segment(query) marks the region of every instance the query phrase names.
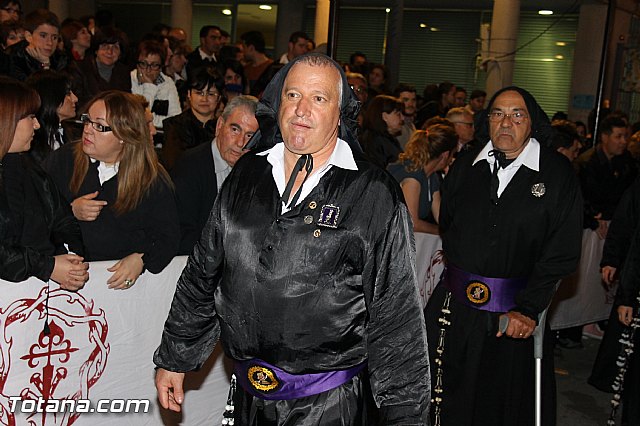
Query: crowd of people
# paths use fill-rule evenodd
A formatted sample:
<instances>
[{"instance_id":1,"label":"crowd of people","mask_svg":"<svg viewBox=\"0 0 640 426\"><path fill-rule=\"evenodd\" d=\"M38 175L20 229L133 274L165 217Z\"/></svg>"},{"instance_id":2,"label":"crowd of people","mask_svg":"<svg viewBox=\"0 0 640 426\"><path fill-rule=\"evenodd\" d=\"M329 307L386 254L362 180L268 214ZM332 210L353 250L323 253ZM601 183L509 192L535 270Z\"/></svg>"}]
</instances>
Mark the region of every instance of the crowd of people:
<instances>
[{"instance_id":1,"label":"crowd of people","mask_svg":"<svg viewBox=\"0 0 640 426\"><path fill-rule=\"evenodd\" d=\"M611 374L604 375L622 328L631 326L638 307L637 261L639 218L640 123L632 123L624 112L604 109L596 135L594 119L586 125L559 112L550 120L526 89L505 87L490 99L480 88L469 92L449 81L426 86L421 94L408 82L390 88L387 67L369 62L363 52L355 52L345 64L314 52L314 41L302 31L292 32L287 49L277 60L268 57L263 33L248 30L233 44L228 33L214 24L201 27L197 49L187 46L185 30L159 25L135 45L107 13L62 21L45 8L23 16L19 0L0 0L0 173L0 279L18 282L33 276L76 292L88 281L88 261L111 260L109 288L127 290L143 272L160 273L176 254L190 255L156 357L159 399L165 408L180 410L182 373L200 367L219 336L227 354L237 360L236 424L279 424L298 410L301 424L329 424L332 415L354 424L373 419L384 424L426 424L429 402L432 423L446 425L530 425L533 400L526 388L534 373L526 364L539 314L551 303L557 282L577 269L583 229L594 231L601 243L595 247L604 286L619 283L620 289L591 382L610 392ZM448 268L423 313L417 306L412 231L441 235ZM582 326L545 334L543 419L554 425L553 344L569 349L581 347ZM637 350L628 367L629 385L623 399L623 422L639 425L640 361ZM322 393L287 391L288 381L310 383ZM497 331L501 317L509 318L508 328ZM269 403L285 394L286 404Z\"/></svg>"}]
</instances>

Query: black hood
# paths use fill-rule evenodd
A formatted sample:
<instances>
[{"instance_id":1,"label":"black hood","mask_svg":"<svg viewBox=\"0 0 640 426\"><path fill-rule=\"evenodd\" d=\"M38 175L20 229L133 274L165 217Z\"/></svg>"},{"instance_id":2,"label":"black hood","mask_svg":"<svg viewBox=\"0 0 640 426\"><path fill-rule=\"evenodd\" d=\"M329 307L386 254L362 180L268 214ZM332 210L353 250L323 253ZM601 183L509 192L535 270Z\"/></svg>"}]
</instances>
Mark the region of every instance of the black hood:
<instances>
[{"instance_id":1,"label":"black hood","mask_svg":"<svg viewBox=\"0 0 640 426\"><path fill-rule=\"evenodd\" d=\"M325 55L318 53L309 53L298 57L284 66L273 78L267 86L257 107L256 116L260 128L244 148L256 151L264 151L283 141L278 122L278 110L280 106L281 95L285 79L293 65L310 56L320 56L328 59L340 73L342 84L342 95L340 113L340 123L337 136L348 143L355 157L361 157L362 151L357 138L357 116L360 109L360 103L348 84L345 73L337 62Z\"/></svg>"},{"instance_id":2,"label":"black hood","mask_svg":"<svg viewBox=\"0 0 640 426\"><path fill-rule=\"evenodd\" d=\"M523 98L528 111L531 124L531 137L535 138L542 146L549 146L553 132L548 116L542 109L532 95L524 89L514 86L510 86L501 89L495 93L489 102L487 109L478 113L481 114L476 123L479 123L478 127L475 134L477 140L484 144L490 140L490 136L488 114L491 110L496 98L501 94L507 91L514 91L519 93Z\"/></svg>"}]
</instances>

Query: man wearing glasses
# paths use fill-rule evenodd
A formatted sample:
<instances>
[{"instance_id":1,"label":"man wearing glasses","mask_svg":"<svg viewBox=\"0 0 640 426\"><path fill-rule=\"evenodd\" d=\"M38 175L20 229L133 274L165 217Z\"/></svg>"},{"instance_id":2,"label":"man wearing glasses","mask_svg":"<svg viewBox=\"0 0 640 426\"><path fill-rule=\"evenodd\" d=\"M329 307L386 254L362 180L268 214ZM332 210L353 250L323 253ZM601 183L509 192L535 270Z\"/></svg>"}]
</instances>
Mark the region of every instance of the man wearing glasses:
<instances>
[{"instance_id":1,"label":"man wearing glasses","mask_svg":"<svg viewBox=\"0 0 640 426\"><path fill-rule=\"evenodd\" d=\"M216 124L216 114L224 85L223 78L213 69L202 67L194 72L189 78L186 85L188 89L187 94L190 107L178 115L165 119L164 124L165 139L162 147L161 158L163 165L171 172L176 162L186 150L204 144L209 143L214 139Z\"/></svg>"},{"instance_id":2,"label":"man wearing glasses","mask_svg":"<svg viewBox=\"0 0 640 426\"><path fill-rule=\"evenodd\" d=\"M163 129L163 120L168 117L172 117L181 113L181 107L177 90L175 84L171 78L160 71L165 62L166 54L166 49L157 41L148 40L140 43L138 50L138 60L136 69L131 71L131 89L132 93L141 95L145 97L149 103L153 117L153 123L156 128Z\"/></svg>"},{"instance_id":3,"label":"man wearing glasses","mask_svg":"<svg viewBox=\"0 0 640 426\"><path fill-rule=\"evenodd\" d=\"M447 113L446 118L454 124L454 128L458 136L458 152L467 150L471 148L473 144L469 144L474 140L474 135L475 131L473 115L465 107L457 107L450 109Z\"/></svg>"},{"instance_id":4,"label":"man wearing glasses","mask_svg":"<svg viewBox=\"0 0 640 426\"><path fill-rule=\"evenodd\" d=\"M533 334L539 314L550 304L558 281L575 270L579 259L581 239L582 200L577 179L569 163L545 144L552 134L548 117L529 93L519 87L506 87L494 95L476 134L482 145L459 156L451 168L441 188L440 228L447 265L443 278L428 303L425 314L430 345L434 402L431 410L435 425L533 425L535 417ZM542 373L542 424L555 425L555 390L551 334L546 332ZM507 329L499 332L499 323L502 317L510 319Z\"/></svg>"}]
</instances>

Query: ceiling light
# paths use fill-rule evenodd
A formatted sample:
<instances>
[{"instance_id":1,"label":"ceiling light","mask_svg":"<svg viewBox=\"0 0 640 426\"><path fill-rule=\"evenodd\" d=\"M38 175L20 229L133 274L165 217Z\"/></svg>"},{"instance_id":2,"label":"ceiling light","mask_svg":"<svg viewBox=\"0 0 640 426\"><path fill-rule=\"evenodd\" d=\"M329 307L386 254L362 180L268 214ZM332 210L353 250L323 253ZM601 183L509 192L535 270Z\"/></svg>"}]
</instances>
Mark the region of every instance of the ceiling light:
<instances>
[{"instance_id":1,"label":"ceiling light","mask_svg":"<svg viewBox=\"0 0 640 426\"><path fill-rule=\"evenodd\" d=\"M421 28L427 28L427 25L423 23L420 23L419 26Z\"/></svg>"},{"instance_id":2,"label":"ceiling light","mask_svg":"<svg viewBox=\"0 0 640 426\"><path fill-rule=\"evenodd\" d=\"M389 13L391 9L390 8L386 8L385 11L387 13Z\"/></svg>"},{"instance_id":3,"label":"ceiling light","mask_svg":"<svg viewBox=\"0 0 640 426\"><path fill-rule=\"evenodd\" d=\"M272 6L268 5L259 5L259 9L264 10L272 10Z\"/></svg>"},{"instance_id":4,"label":"ceiling light","mask_svg":"<svg viewBox=\"0 0 640 426\"><path fill-rule=\"evenodd\" d=\"M555 58L559 60L563 60L564 58L564 56L562 55L556 55Z\"/></svg>"},{"instance_id":5,"label":"ceiling light","mask_svg":"<svg viewBox=\"0 0 640 426\"><path fill-rule=\"evenodd\" d=\"M223 9L222 12L222 14L227 15L232 15L232 11L229 9Z\"/></svg>"},{"instance_id":6,"label":"ceiling light","mask_svg":"<svg viewBox=\"0 0 640 426\"><path fill-rule=\"evenodd\" d=\"M438 28L432 27L431 26L430 31L435 32L437 32L441 30Z\"/></svg>"},{"instance_id":7,"label":"ceiling light","mask_svg":"<svg viewBox=\"0 0 640 426\"><path fill-rule=\"evenodd\" d=\"M556 42L556 44L555 42L556 46L562 46L560 47L566 46L566 42Z\"/></svg>"},{"instance_id":8,"label":"ceiling light","mask_svg":"<svg viewBox=\"0 0 640 426\"><path fill-rule=\"evenodd\" d=\"M539 10L538 13L540 15L552 15L553 13L553 11L551 10Z\"/></svg>"},{"instance_id":9,"label":"ceiling light","mask_svg":"<svg viewBox=\"0 0 640 426\"><path fill-rule=\"evenodd\" d=\"M556 60L552 58L543 58L541 59L540 60L540 61L545 62L553 62Z\"/></svg>"}]
</instances>

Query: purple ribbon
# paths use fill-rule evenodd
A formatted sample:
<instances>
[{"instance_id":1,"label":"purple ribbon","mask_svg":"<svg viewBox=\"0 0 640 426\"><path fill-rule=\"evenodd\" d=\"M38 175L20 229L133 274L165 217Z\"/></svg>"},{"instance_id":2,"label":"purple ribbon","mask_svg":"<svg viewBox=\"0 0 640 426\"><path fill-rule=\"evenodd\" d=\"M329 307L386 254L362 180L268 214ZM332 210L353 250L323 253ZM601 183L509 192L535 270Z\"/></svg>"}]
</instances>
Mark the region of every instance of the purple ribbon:
<instances>
[{"instance_id":1,"label":"purple ribbon","mask_svg":"<svg viewBox=\"0 0 640 426\"><path fill-rule=\"evenodd\" d=\"M453 295L456 301L476 309L484 310L492 312L507 312L511 310L516 306L515 299L517 293L524 289L528 282L527 278L493 278L485 277L467 272L449 264L446 268L444 274L444 285Z\"/></svg>"},{"instance_id":2,"label":"purple ribbon","mask_svg":"<svg viewBox=\"0 0 640 426\"><path fill-rule=\"evenodd\" d=\"M365 362L346 370L341 370L318 373L301 374L295 375L289 373L258 358L246 361L234 361L234 372L238 381L246 392L256 397L266 400L287 400L301 398L318 394L338 387L347 382L356 375L366 366Z\"/></svg>"}]
</instances>

